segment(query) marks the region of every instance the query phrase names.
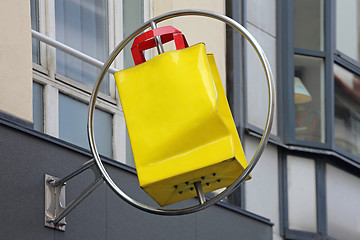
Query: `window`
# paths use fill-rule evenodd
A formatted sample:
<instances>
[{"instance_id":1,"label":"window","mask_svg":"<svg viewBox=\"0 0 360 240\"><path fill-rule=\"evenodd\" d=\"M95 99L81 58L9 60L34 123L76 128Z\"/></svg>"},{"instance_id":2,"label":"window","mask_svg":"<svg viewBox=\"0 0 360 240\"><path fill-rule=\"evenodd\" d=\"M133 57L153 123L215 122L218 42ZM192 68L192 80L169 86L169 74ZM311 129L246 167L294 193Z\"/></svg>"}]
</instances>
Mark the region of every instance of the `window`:
<instances>
[{"instance_id":1,"label":"window","mask_svg":"<svg viewBox=\"0 0 360 240\"><path fill-rule=\"evenodd\" d=\"M339 162L338 158L319 154L305 153L285 150L280 152L279 161L281 172L280 181L282 202L280 205L282 209L282 224L284 229L283 234L286 239L294 239L352 240L359 239L360 232L356 225L359 221L359 210L360 192L359 187L360 181L359 169L351 168L346 164Z\"/></svg>"},{"instance_id":2,"label":"window","mask_svg":"<svg viewBox=\"0 0 360 240\"><path fill-rule=\"evenodd\" d=\"M124 36L125 37L129 36L132 32L144 22L144 5L143 0L123 0L123 14L124 28L123 32ZM134 65L131 52L132 41L125 47L124 52L124 67L126 68L134 66Z\"/></svg>"},{"instance_id":3,"label":"window","mask_svg":"<svg viewBox=\"0 0 360 240\"><path fill-rule=\"evenodd\" d=\"M56 40L92 57L101 61L105 61L109 51L109 42L107 26L108 26L107 1L83 0L67 0L65 1L55 1L55 18ZM56 72L71 79L79 82L91 88L92 88L95 82L99 69L70 55L59 50L56 50ZM99 91L109 94L109 80L105 78Z\"/></svg>"},{"instance_id":4,"label":"window","mask_svg":"<svg viewBox=\"0 0 360 240\"><path fill-rule=\"evenodd\" d=\"M38 0L31 0L31 28L34 30L39 31L39 16ZM40 43L38 40L34 39L32 39L32 61L38 64L40 64Z\"/></svg>"},{"instance_id":5,"label":"window","mask_svg":"<svg viewBox=\"0 0 360 240\"><path fill-rule=\"evenodd\" d=\"M46 44L39 45L39 41L33 39L33 55L34 69L33 73L34 87L33 101L34 105L34 128L47 134L54 136L83 148L88 148L86 127L87 115L87 106L92 88L100 69L85 62L67 53ZM49 37L89 56L100 61L106 60L110 50L123 39L123 35L127 34L143 21L144 13L144 1L82 0L46 1L31 0L31 12L32 28L40 33ZM131 165L131 159L127 160L126 155L131 155L131 147L127 147L125 121L120 105L115 94L115 83L109 73L103 80L97 100L94 125L95 137L100 154ZM119 56L114 63L113 67L120 69L130 61L125 53L124 56ZM125 64L124 62L120 57L125 57ZM127 10L123 12L125 5Z\"/></svg>"},{"instance_id":6,"label":"window","mask_svg":"<svg viewBox=\"0 0 360 240\"><path fill-rule=\"evenodd\" d=\"M325 80L324 75L324 63L322 58L302 55L298 54L294 56L294 66L295 70L294 81L294 98L295 120L295 138L298 140L318 142L325 143L325 110L324 105L325 99L324 92L324 84Z\"/></svg>"},{"instance_id":7,"label":"window","mask_svg":"<svg viewBox=\"0 0 360 240\"><path fill-rule=\"evenodd\" d=\"M132 32L144 22L144 5L142 0L123 0L123 13L124 29L123 33L125 37L129 36ZM134 67L134 64L131 52L131 48L133 40L124 48L124 68ZM131 166L135 168L135 164L132 150L128 132L126 131L126 163Z\"/></svg>"},{"instance_id":8,"label":"window","mask_svg":"<svg viewBox=\"0 0 360 240\"><path fill-rule=\"evenodd\" d=\"M86 127L87 115L88 108L87 104L85 104L66 95L59 93L59 138L87 149L89 149ZM94 115L94 126L95 138L99 152L99 153L111 158L112 158L112 115L103 111L96 109Z\"/></svg>"},{"instance_id":9,"label":"window","mask_svg":"<svg viewBox=\"0 0 360 240\"><path fill-rule=\"evenodd\" d=\"M294 28L294 47L297 48L308 49L318 51L323 51L324 47L324 24L323 26L324 18L323 5L323 0L294 0L294 10L293 14Z\"/></svg>"},{"instance_id":10,"label":"window","mask_svg":"<svg viewBox=\"0 0 360 240\"><path fill-rule=\"evenodd\" d=\"M35 130L43 132L44 128L44 116L43 111L44 113L43 100L43 87L41 84L34 82L33 83L33 116L34 128Z\"/></svg>"},{"instance_id":11,"label":"window","mask_svg":"<svg viewBox=\"0 0 360 240\"><path fill-rule=\"evenodd\" d=\"M320 149L326 149L340 153L356 162L360 162L359 144L360 138L360 108L358 107L360 98L360 58L360 27L360 0L351 0L339 3L339 1L309 0L284 1L285 19L279 26L287 30L282 39L288 46L283 49L284 93L286 97L284 120L285 125L284 136L286 143Z\"/></svg>"},{"instance_id":12,"label":"window","mask_svg":"<svg viewBox=\"0 0 360 240\"><path fill-rule=\"evenodd\" d=\"M359 106L360 98L360 24L360 0L348 0L341 3L337 0L335 7L336 26L335 30L336 38L335 36L336 43L334 73L334 110L335 114L334 127L334 144L340 152L352 158L354 157L360 158L360 110Z\"/></svg>"},{"instance_id":13,"label":"window","mask_svg":"<svg viewBox=\"0 0 360 240\"><path fill-rule=\"evenodd\" d=\"M354 224L358 215L359 206L354 204L360 201L358 187L359 181L358 174L360 159L360 53L359 49L360 43L359 27L360 11L360 0L339 1L309 0L297 0L285 1L279 0L283 15L279 22L279 31L282 36L281 41L283 50L281 60L283 76L282 83L285 95L283 120L285 124L283 137L290 150L284 150L284 155L280 154L281 171L283 211L283 233L286 239L358 239L360 235Z\"/></svg>"},{"instance_id":14,"label":"window","mask_svg":"<svg viewBox=\"0 0 360 240\"><path fill-rule=\"evenodd\" d=\"M348 0L346 1L337 1L336 4L336 49L357 62L360 62L360 16L360 0Z\"/></svg>"},{"instance_id":15,"label":"window","mask_svg":"<svg viewBox=\"0 0 360 240\"><path fill-rule=\"evenodd\" d=\"M293 102L295 129L294 140L313 142L325 143L326 138L325 125L325 108L324 104L325 100L325 82L323 50L324 50L324 29L323 24L324 20L324 9L322 0L294 0L293 5L293 18L294 28L293 32L294 60L294 67L293 80L289 85L293 85Z\"/></svg>"},{"instance_id":16,"label":"window","mask_svg":"<svg viewBox=\"0 0 360 240\"><path fill-rule=\"evenodd\" d=\"M334 69L335 100L335 113L334 128L335 146L336 146L360 158L360 77L352 73L339 65L335 64Z\"/></svg>"}]
</instances>

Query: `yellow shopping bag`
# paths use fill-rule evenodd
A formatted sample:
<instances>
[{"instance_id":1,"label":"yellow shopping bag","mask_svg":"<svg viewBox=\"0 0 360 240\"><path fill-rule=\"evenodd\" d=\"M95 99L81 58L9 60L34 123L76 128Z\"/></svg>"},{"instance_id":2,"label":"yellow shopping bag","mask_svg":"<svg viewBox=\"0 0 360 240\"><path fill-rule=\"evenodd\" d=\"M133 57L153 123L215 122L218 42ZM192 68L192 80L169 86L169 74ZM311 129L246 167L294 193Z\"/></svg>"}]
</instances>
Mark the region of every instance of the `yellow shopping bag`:
<instances>
[{"instance_id":1,"label":"yellow shopping bag","mask_svg":"<svg viewBox=\"0 0 360 240\"><path fill-rule=\"evenodd\" d=\"M140 185L161 207L196 196L194 182L201 182L204 194L230 185L241 175L247 164L235 125L231 114L217 69L213 55L206 53L205 44L201 43L188 47L185 39L179 31L171 27L171 35L161 35L163 43L174 38L177 47L182 49L163 53L146 62L143 55L134 60L137 66L114 73L125 117L133 152ZM150 35L147 31L134 41L133 50L138 51L154 45L153 37L163 29L159 28L159 32L153 31Z\"/></svg>"}]
</instances>

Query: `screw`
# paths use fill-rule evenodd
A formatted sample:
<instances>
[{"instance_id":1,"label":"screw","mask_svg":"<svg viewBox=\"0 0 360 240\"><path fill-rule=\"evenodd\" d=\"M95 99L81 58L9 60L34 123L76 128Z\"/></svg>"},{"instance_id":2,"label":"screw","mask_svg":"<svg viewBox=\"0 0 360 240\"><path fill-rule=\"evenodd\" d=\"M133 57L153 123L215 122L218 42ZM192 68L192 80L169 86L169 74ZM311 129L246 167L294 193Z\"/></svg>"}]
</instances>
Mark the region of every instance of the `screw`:
<instances>
[{"instance_id":1,"label":"screw","mask_svg":"<svg viewBox=\"0 0 360 240\"><path fill-rule=\"evenodd\" d=\"M51 223L55 220L54 219L50 219L50 218L46 220L47 223Z\"/></svg>"},{"instance_id":2,"label":"screw","mask_svg":"<svg viewBox=\"0 0 360 240\"><path fill-rule=\"evenodd\" d=\"M47 182L49 184L55 181L53 180L55 179L48 179Z\"/></svg>"},{"instance_id":3,"label":"screw","mask_svg":"<svg viewBox=\"0 0 360 240\"><path fill-rule=\"evenodd\" d=\"M68 223L64 222L60 222L58 225L61 227L66 225Z\"/></svg>"},{"instance_id":4,"label":"screw","mask_svg":"<svg viewBox=\"0 0 360 240\"><path fill-rule=\"evenodd\" d=\"M217 183L218 181L220 184L221 179L217 179Z\"/></svg>"}]
</instances>

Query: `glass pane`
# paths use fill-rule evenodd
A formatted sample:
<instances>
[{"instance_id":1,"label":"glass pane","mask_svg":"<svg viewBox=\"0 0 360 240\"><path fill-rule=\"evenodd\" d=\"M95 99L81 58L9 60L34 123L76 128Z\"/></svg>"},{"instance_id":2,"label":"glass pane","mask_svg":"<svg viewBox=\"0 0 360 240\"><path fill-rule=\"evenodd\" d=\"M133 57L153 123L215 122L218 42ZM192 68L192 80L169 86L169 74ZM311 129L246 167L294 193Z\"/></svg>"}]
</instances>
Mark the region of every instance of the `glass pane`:
<instances>
[{"instance_id":1,"label":"glass pane","mask_svg":"<svg viewBox=\"0 0 360 240\"><path fill-rule=\"evenodd\" d=\"M347 151L356 156L360 157L360 77L355 75L341 67L335 64L334 69L335 97L335 145Z\"/></svg>"},{"instance_id":2,"label":"glass pane","mask_svg":"<svg viewBox=\"0 0 360 240\"><path fill-rule=\"evenodd\" d=\"M336 6L336 48L350 57L357 61L360 61L360 0L348 0L344 1L337 1Z\"/></svg>"},{"instance_id":3,"label":"glass pane","mask_svg":"<svg viewBox=\"0 0 360 240\"><path fill-rule=\"evenodd\" d=\"M44 117L43 98L43 87L42 85L35 82L33 82L33 116L34 128L35 130L43 132L44 128Z\"/></svg>"},{"instance_id":4,"label":"glass pane","mask_svg":"<svg viewBox=\"0 0 360 240\"><path fill-rule=\"evenodd\" d=\"M38 4L38 0L31 0L31 28L34 30L39 31L39 16L38 12L39 12ZM40 44L39 40L32 38L32 61L38 64L40 64Z\"/></svg>"},{"instance_id":5,"label":"glass pane","mask_svg":"<svg viewBox=\"0 0 360 240\"><path fill-rule=\"evenodd\" d=\"M124 24L123 33L124 37L128 36L136 30L144 21L144 5L143 0L123 0L123 20ZM128 132L126 132L126 164L135 168L135 164L133 154L129 137ZM130 50L133 42L132 40L124 49L124 68L128 68L134 66L133 58Z\"/></svg>"},{"instance_id":6,"label":"glass pane","mask_svg":"<svg viewBox=\"0 0 360 240\"><path fill-rule=\"evenodd\" d=\"M356 240L360 239L360 209L359 205L360 201L360 178L350 174L331 165L326 165L326 192L327 222L328 234L332 237L340 240Z\"/></svg>"},{"instance_id":7,"label":"glass pane","mask_svg":"<svg viewBox=\"0 0 360 240\"><path fill-rule=\"evenodd\" d=\"M296 139L324 143L325 141L325 105L324 90L324 79L323 60L320 58L308 57L295 55L294 59L295 69L294 85L295 119L295 135Z\"/></svg>"},{"instance_id":8,"label":"glass pane","mask_svg":"<svg viewBox=\"0 0 360 240\"><path fill-rule=\"evenodd\" d=\"M89 149L87 133L87 117L88 105L78 101L70 97L63 94L59 94L59 138L84 148ZM97 148L100 154L112 158L112 115L98 109L95 109L94 126L95 135L95 139L97 144Z\"/></svg>"},{"instance_id":9,"label":"glass pane","mask_svg":"<svg viewBox=\"0 0 360 240\"><path fill-rule=\"evenodd\" d=\"M297 48L302 48L314 50L323 50L324 40L324 23L323 4L324 6L323 0L294 0L294 46Z\"/></svg>"},{"instance_id":10,"label":"glass pane","mask_svg":"<svg viewBox=\"0 0 360 240\"><path fill-rule=\"evenodd\" d=\"M143 0L123 0L123 14L124 28L123 33L125 38L126 37L128 36L132 33L143 23L144 17L144 10L143 6L144 6ZM134 63L130 49L131 49L132 44L132 40L124 49L124 68L128 68L134 66Z\"/></svg>"},{"instance_id":11,"label":"glass pane","mask_svg":"<svg viewBox=\"0 0 360 240\"><path fill-rule=\"evenodd\" d=\"M299 157L293 156L288 156L287 163L288 206L289 228L295 230L299 230L311 232L317 232L317 221L316 198L316 188L315 165L315 161L311 159L307 159Z\"/></svg>"},{"instance_id":12,"label":"glass pane","mask_svg":"<svg viewBox=\"0 0 360 240\"><path fill-rule=\"evenodd\" d=\"M126 164L130 166L135 167L135 163L134 159L131 145L129 137L128 131L126 131Z\"/></svg>"},{"instance_id":13,"label":"glass pane","mask_svg":"<svg viewBox=\"0 0 360 240\"><path fill-rule=\"evenodd\" d=\"M83 0L65 0L63 1L55 1L55 16L56 38L59 41L89 56L101 61L105 61L108 55L108 49L107 8L107 1ZM57 73L72 79L92 88L100 68L95 67L61 51L56 50L56 63ZM109 86L108 79L104 79L100 91L109 95Z\"/></svg>"}]
</instances>

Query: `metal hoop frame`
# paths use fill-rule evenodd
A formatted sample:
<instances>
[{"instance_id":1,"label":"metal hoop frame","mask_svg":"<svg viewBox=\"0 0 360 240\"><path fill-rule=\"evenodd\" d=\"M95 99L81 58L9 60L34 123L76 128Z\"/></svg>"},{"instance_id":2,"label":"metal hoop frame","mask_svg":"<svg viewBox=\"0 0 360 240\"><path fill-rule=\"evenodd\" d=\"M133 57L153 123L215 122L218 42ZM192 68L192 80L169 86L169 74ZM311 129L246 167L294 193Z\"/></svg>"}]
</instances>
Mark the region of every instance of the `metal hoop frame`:
<instances>
[{"instance_id":1,"label":"metal hoop frame","mask_svg":"<svg viewBox=\"0 0 360 240\"><path fill-rule=\"evenodd\" d=\"M263 50L253 36L239 23L228 17L218 13L202 10L197 10L192 9L188 10L179 10L163 14L147 21L130 35L117 45L101 69L94 86L89 103L87 129L90 148L100 172L108 185L118 196L131 205L146 212L159 215L183 215L193 213L207 208L229 195L244 181L254 168L258 162L268 141L270 134L273 121L275 101L275 92L273 78L270 65ZM107 172L101 160L95 143L93 123L94 119L94 112L96 100L100 85L107 71L114 60L123 48L137 35L154 24L156 24L165 20L182 16L199 16L212 18L225 23L240 32L249 42L257 54L262 64L266 76L268 91L268 111L264 131L259 144L248 166L236 181L222 192L209 200L191 207L180 209L163 209L151 207L141 203L133 199L124 193L113 181Z\"/></svg>"}]
</instances>

